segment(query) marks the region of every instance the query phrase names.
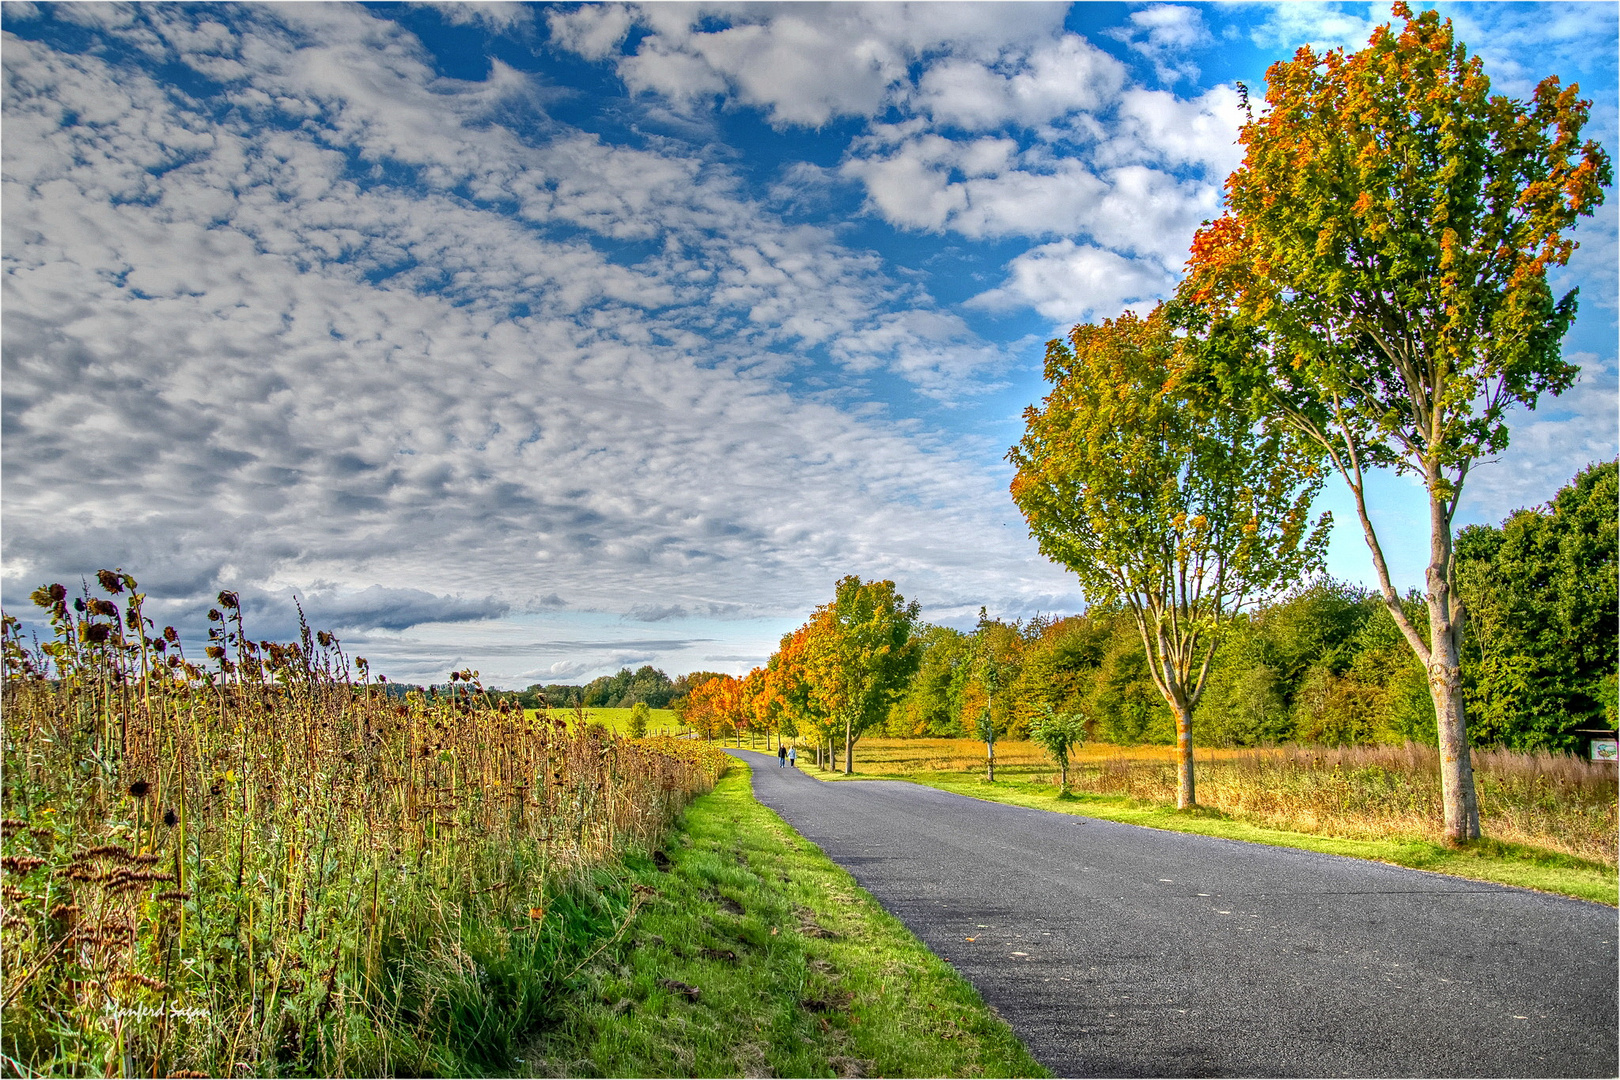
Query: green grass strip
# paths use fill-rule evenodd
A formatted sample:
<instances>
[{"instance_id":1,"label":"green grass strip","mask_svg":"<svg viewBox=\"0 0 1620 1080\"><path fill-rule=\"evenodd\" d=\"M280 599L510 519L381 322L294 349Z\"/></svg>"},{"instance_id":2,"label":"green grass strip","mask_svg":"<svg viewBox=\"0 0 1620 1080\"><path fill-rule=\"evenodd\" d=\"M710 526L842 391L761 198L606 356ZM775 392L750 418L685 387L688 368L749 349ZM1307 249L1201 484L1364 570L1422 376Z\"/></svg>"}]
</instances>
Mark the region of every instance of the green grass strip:
<instances>
[{"instance_id":1,"label":"green grass strip","mask_svg":"<svg viewBox=\"0 0 1620 1080\"><path fill-rule=\"evenodd\" d=\"M1620 896L1620 877L1613 866L1528 845L1508 843L1487 838L1456 848L1422 837L1398 836L1372 840L1343 838L1271 828L1233 818L1205 807L1191 812L1123 797L1081 793L1058 794L1053 786L1010 780L986 781L982 775L937 772L884 776L864 773L848 779L891 779L904 780L984 800L1162 829L1348 856L1492 883L1521 887L1616 906Z\"/></svg>"},{"instance_id":2,"label":"green grass strip","mask_svg":"<svg viewBox=\"0 0 1620 1080\"><path fill-rule=\"evenodd\" d=\"M929 951L845 872L752 797L748 766L739 765L687 809L682 825L658 853L627 857L625 891L640 887L656 890L629 922L624 934L581 971L560 1022L526 1051L520 1071L547 1076L1048 1076L1004 1022L991 1013L971 984Z\"/></svg>"}]
</instances>

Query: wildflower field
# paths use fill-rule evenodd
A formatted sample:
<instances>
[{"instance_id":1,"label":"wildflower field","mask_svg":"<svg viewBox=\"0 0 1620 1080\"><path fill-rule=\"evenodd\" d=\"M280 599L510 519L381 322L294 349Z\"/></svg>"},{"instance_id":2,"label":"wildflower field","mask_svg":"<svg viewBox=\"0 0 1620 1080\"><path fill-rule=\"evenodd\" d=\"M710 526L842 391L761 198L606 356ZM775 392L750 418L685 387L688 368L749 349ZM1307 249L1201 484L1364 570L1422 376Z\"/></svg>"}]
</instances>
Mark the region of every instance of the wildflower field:
<instances>
[{"instance_id":1,"label":"wildflower field","mask_svg":"<svg viewBox=\"0 0 1620 1080\"><path fill-rule=\"evenodd\" d=\"M693 740L615 738L493 702L471 671L453 674L448 693L397 695L324 631L284 643L253 640L234 594L221 592L205 661L185 656L178 634L147 621L133 578L103 570L100 596L71 597L59 584L35 592L56 633L43 645L22 641L16 619L4 618L3 1020L0 1071L119 1075L352 1075L460 1073L508 1068L514 1047L557 1006L561 986L633 916L640 893L626 910L606 910L589 877L618 853L655 842L690 798L711 789L727 760L717 749Z\"/></svg>"}]
</instances>

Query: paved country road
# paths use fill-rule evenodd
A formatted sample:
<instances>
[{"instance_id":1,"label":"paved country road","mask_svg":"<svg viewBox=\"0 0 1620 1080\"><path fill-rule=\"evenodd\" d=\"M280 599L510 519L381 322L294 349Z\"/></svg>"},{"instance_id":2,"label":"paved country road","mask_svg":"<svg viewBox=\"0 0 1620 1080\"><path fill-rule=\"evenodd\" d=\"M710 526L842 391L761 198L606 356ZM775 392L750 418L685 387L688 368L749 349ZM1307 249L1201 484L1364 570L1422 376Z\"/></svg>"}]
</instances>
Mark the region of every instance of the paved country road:
<instances>
[{"instance_id":1,"label":"paved country road","mask_svg":"<svg viewBox=\"0 0 1620 1080\"><path fill-rule=\"evenodd\" d=\"M1617 912L1605 906L1335 856L1158 830L981 801L899 781L824 782L777 766L774 755L735 752L753 766L755 796L841 865L935 952L956 966L1011 1025L1036 1057L1060 1076L1617 1076Z\"/></svg>"}]
</instances>

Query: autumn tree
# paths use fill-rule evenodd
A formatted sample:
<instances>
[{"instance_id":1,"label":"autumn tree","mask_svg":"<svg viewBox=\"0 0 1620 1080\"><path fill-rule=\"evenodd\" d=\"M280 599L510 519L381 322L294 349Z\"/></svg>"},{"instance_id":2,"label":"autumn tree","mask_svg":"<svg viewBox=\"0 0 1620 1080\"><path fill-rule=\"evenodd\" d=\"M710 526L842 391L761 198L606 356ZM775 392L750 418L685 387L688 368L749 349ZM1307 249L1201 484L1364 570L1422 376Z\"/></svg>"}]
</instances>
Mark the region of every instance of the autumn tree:
<instances>
[{"instance_id":1,"label":"autumn tree","mask_svg":"<svg viewBox=\"0 0 1620 1080\"><path fill-rule=\"evenodd\" d=\"M775 694L779 700L782 725L797 735L816 735L818 750L826 742L833 718L817 693L809 673L809 660L813 637L826 633L827 611L819 608L805 624L782 637L778 650L768 659L767 670Z\"/></svg>"},{"instance_id":2,"label":"autumn tree","mask_svg":"<svg viewBox=\"0 0 1620 1080\"><path fill-rule=\"evenodd\" d=\"M1049 342L1044 374L1053 387L1041 406L1025 410L1025 436L1007 455L1017 469L1010 490L1042 552L1074 572L1091 604L1127 608L1146 650L1153 683L1174 714L1179 761L1178 807L1195 806L1191 724L1217 648L1236 612L1263 602L1321 563L1329 517L1310 527L1308 509L1322 482L1322 469L1306 443L1283 430L1259 426L1242 408L1190 377L1186 341L1177 337L1161 307L1144 319L1129 312L1114 321L1074 327L1068 342Z\"/></svg>"},{"instance_id":3,"label":"autumn tree","mask_svg":"<svg viewBox=\"0 0 1620 1080\"><path fill-rule=\"evenodd\" d=\"M1576 312L1575 291L1554 300L1547 270L1565 264L1575 244L1567 231L1599 205L1610 178L1610 161L1595 141L1580 142L1590 104L1549 76L1525 102L1493 94L1480 61L1454 40L1451 21L1395 4L1404 28L1380 27L1360 52L1299 50L1294 59L1269 68L1265 111L1249 117L1241 132L1245 161L1227 181L1227 212L1197 235L1180 298L1207 313L1212 329L1245 343L1230 374L1234 391L1251 396L1326 451L1352 493L1385 604L1407 643L1426 668L1441 750L1446 835L1459 841L1479 834L1459 664L1463 608L1455 577L1452 521L1472 466L1507 447L1509 410L1570 387L1578 368L1561 360L1560 343ZM1427 634L1402 604L1364 500L1368 471L1391 468L1420 479L1428 495L1430 540L1426 581Z\"/></svg>"},{"instance_id":4,"label":"autumn tree","mask_svg":"<svg viewBox=\"0 0 1620 1080\"><path fill-rule=\"evenodd\" d=\"M751 747L756 734L765 733L768 750L774 699L766 668L755 668L750 670L738 685L736 707L742 726L748 729Z\"/></svg>"},{"instance_id":5,"label":"autumn tree","mask_svg":"<svg viewBox=\"0 0 1620 1080\"><path fill-rule=\"evenodd\" d=\"M912 639L921 612L916 602L907 603L892 581L863 582L852 574L837 582L833 601L820 610L822 631L811 636L807 667L814 694L836 727L842 729L846 776L853 772L853 746L867 729L886 720L890 705L904 693L919 663L919 650Z\"/></svg>"},{"instance_id":6,"label":"autumn tree","mask_svg":"<svg viewBox=\"0 0 1620 1080\"><path fill-rule=\"evenodd\" d=\"M683 722L701 732L705 739L712 740L717 734L723 737L728 727L734 727L737 719L736 704L738 680L729 675L714 674L690 690L686 697L682 713Z\"/></svg>"}]
</instances>

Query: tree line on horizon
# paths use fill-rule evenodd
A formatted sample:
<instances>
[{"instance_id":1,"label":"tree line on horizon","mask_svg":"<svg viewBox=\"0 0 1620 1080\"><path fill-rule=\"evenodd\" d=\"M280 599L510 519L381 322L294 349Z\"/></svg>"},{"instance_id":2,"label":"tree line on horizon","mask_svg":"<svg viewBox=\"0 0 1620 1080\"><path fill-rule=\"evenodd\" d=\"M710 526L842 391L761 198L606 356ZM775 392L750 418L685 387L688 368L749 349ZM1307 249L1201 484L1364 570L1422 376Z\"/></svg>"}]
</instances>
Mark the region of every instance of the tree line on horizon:
<instances>
[{"instance_id":1,"label":"tree line on horizon","mask_svg":"<svg viewBox=\"0 0 1620 1080\"><path fill-rule=\"evenodd\" d=\"M1546 505L1517 510L1498 526L1470 525L1458 534L1458 574L1470 615L1464 638L1462 671L1472 744L1524 751L1574 751L1582 729L1616 726L1616 655L1620 642L1613 613L1620 601L1616 519L1620 516L1620 468L1612 461L1583 470ZM1297 583L1284 597L1236 619L1212 666L1194 735L1197 746L1248 746L1296 743L1340 746L1436 742L1435 717L1425 675L1375 591L1323 577ZM988 707L994 739L1025 739L1049 712L1083 717L1085 739L1121 745L1174 743L1174 718L1149 676L1147 654L1129 614L1117 607L1011 622L984 614L970 631L916 621L896 655L904 677L888 688L888 702L860 731L890 737L978 737L978 718ZM814 617L785 639L770 663L742 678L699 671L672 680L649 666L575 686L540 687L552 706L675 708L682 721L709 738L769 735L818 739L824 734L842 752L844 733L812 710L792 671L831 621Z\"/></svg>"}]
</instances>

